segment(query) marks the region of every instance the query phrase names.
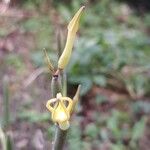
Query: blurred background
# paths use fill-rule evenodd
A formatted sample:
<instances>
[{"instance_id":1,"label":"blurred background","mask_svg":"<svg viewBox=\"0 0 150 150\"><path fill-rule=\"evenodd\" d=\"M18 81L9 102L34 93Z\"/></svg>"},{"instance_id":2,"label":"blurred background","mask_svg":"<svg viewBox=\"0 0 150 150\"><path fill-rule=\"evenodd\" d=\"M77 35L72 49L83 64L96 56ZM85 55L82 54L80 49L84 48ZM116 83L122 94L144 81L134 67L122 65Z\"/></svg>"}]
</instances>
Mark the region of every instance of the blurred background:
<instances>
[{"instance_id":1,"label":"blurred background","mask_svg":"<svg viewBox=\"0 0 150 150\"><path fill-rule=\"evenodd\" d=\"M149 150L150 146L149 140L150 138L150 45L150 0L54 0L1 0L0 3L0 123L1 125L0 136L2 144L5 136L7 140L8 147L14 147L14 150L46 150L51 149L51 143L53 139L55 128L50 118L50 114L44 106L51 95L50 87L51 75L47 70L44 58L43 49L46 49L52 62L57 66L57 55L59 47L63 50L65 44L67 29L67 25L75 13L82 5L87 6L81 19L79 31L76 40L71 60L66 70L68 78L68 96L72 97L76 90L77 85L81 83L82 87L80 103L77 108L76 113L72 118L72 124L68 134L68 139L65 148L69 150Z\"/></svg>"}]
</instances>

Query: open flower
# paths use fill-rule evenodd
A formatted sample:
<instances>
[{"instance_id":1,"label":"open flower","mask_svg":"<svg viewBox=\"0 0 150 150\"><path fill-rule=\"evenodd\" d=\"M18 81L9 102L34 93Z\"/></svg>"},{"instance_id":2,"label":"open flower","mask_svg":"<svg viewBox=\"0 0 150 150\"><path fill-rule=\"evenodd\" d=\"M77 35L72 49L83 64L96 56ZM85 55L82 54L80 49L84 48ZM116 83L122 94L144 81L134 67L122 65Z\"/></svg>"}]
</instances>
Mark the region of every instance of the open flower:
<instances>
[{"instance_id":1,"label":"open flower","mask_svg":"<svg viewBox=\"0 0 150 150\"><path fill-rule=\"evenodd\" d=\"M52 121L55 123L58 123L59 127L63 130L65 130L69 128L70 126L70 122L69 124L70 117L75 106L79 98L79 96L80 86L79 86L77 91L73 99L72 101L72 99L68 97L63 97L59 92L56 96L56 98L51 98L53 99L48 100L46 105L47 109L51 112Z\"/></svg>"}]
</instances>

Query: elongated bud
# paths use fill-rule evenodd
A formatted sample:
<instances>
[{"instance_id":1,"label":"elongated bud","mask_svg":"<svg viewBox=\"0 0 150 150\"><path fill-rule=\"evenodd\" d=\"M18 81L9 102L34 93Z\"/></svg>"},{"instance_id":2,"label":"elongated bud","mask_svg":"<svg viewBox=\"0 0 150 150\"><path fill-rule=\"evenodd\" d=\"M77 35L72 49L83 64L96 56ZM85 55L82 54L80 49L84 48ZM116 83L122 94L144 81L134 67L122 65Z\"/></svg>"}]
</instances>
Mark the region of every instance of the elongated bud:
<instances>
[{"instance_id":1,"label":"elongated bud","mask_svg":"<svg viewBox=\"0 0 150 150\"><path fill-rule=\"evenodd\" d=\"M86 6L82 6L78 11L70 22L68 26L68 32L66 44L63 52L60 58L59 59L58 64L58 68L60 69L64 69L68 63L72 52L73 44L75 39L76 33L78 29L79 25L79 21L83 10L85 7Z\"/></svg>"},{"instance_id":2,"label":"elongated bud","mask_svg":"<svg viewBox=\"0 0 150 150\"><path fill-rule=\"evenodd\" d=\"M79 85L75 95L73 98L73 104L71 112L72 113L75 108L76 105L79 100L80 93L81 85Z\"/></svg>"},{"instance_id":3,"label":"elongated bud","mask_svg":"<svg viewBox=\"0 0 150 150\"><path fill-rule=\"evenodd\" d=\"M48 56L46 49L44 49L45 58L49 69L52 73L54 72L54 68Z\"/></svg>"}]
</instances>

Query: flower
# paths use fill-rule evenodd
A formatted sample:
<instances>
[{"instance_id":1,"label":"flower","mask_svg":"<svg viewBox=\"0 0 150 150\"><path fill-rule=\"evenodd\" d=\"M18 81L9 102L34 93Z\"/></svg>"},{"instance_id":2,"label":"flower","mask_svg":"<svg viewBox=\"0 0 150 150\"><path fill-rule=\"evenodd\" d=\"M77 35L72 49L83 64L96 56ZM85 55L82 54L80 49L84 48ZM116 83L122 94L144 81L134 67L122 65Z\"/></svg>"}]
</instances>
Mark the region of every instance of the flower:
<instances>
[{"instance_id":1,"label":"flower","mask_svg":"<svg viewBox=\"0 0 150 150\"><path fill-rule=\"evenodd\" d=\"M59 59L58 64L58 68L60 69L64 69L68 63L69 62L72 51L73 44L75 39L76 33L78 29L79 25L79 21L83 10L85 7L86 6L82 6L78 11L70 22L68 26L68 32L66 44L63 52Z\"/></svg>"},{"instance_id":2,"label":"flower","mask_svg":"<svg viewBox=\"0 0 150 150\"><path fill-rule=\"evenodd\" d=\"M53 122L58 124L60 128L60 129L65 130L67 130L70 126L70 121L69 123L70 117L71 115L79 98L80 86L79 86L75 95L73 99L73 101L71 98L67 97L63 97L61 93L57 93L56 98L51 98L53 99L48 100L46 105L47 109L51 112L52 116L51 114L52 120Z\"/></svg>"}]
</instances>

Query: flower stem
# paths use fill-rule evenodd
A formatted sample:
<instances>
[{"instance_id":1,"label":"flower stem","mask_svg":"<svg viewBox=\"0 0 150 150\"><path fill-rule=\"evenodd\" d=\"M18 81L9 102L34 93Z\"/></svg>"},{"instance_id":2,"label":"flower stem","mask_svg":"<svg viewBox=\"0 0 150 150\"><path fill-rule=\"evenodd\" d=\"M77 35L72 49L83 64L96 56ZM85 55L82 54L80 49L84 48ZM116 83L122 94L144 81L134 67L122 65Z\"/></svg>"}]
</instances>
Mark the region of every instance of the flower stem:
<instances>
[{"instance_id":1,"label":"flower stem","mask_svg":"<svg viewBox=\"0 0 150 150\"><path fill-rule=\"evenodd\" d=\"M61 130L57 125L56 128L55 135L54 144L52 150L62 150L65 143L66 138L67 134L67 130Z\"/></svg>"},{"instance_id":2,"label":"flower stem","mask_svg":"<svg viewBox=\"0 0 150 150\"><path fill-rule=\"evenodd\" d=\"M66 131L60 129L58 125L56 125L56 128L54 141L53 145L52 150L62 150L65 143L67 132L67 130L64 130ZM62 86L60 73L53 75L51 83L51 87L52 97L56 97L56 94L60 92L62 92Z\"/></svg>"}]
</instances>

